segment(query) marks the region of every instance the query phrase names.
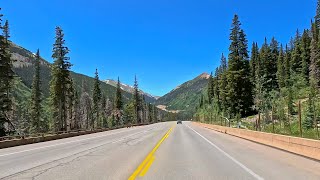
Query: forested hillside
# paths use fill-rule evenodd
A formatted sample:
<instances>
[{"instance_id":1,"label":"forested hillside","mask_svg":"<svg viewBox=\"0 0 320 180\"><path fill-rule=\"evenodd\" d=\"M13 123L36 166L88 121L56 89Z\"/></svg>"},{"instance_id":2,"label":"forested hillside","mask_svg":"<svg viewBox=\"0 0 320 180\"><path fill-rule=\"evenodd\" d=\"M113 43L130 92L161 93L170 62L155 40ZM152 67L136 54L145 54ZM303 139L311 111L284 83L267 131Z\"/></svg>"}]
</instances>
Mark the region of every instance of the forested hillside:
<instances>
[{"instance_id":1,"label":"forested hillside","mask_svg":"<svg viewBox=\"0 0 320 180\"><path fill-rule=\"evenodd\" d=\"M188 118L190 119L195 111L201 96L203 89L205 89L206 85L207 85L208 81L209 74L205 73L203 73L197 77L180 85L173 90L167 94L159 98L156 102L157 105L165 105L167 110L172 110L177 111L181 114L183 114L183 117Z\"/></svg>"},{"instance_id":2,"label":"forested hillside","mask_svg":"<svg viewBox=\"0 0 320 180\"><path fill-rule=\"evenodd\" d=\"M33 53L26 49L11 42L10 45L10 52L12 53L13 67L14 72L21 78L23 83L28 87L31 88L33 79L34 72L34 68L35 56ZM50 70L50 64L45 60L41 58L40 69L40 76L42 84L41 89L45 97L49 97L49 89L50 75L51 77ZM88 76L77 73L70 71L71 75L75 82L77 90L80 91L81 89L82 83L86 83L90 88L93 84L94 80L95 79ZM105 95L106 93L110 99L114 98L115 90L116 92L116 87L111 85L100 82ZM125 91L122 94L125 101L127 101L131 98L132 94ZM152 103L156 100L146 95L145 98L147 103L148 102Z\"/></svg>"},{"instance_id":3,"label":"forested hillside","mask_svg":"<svg viewBox=\"0 0 320 180\"><path fill-rule=\"evenodd\" d=\"M311 21L310 29L297 30L290 42L278 42L275 37L265 38L264 43L260 45L256 42L252 42L251 56L249 55L247 36L243 30L238 15L234 16L231 27L229 53L227 59L222 55L220 67L216 69L215 75L210 77L206 92L203 99L199 104L198 111L195 115L196 120L205 119L211 121L217 121L221 124L230 123L225 121L225 117L231 119L231 124L238 124L241 122L251 129L310 137L319 137L320 113L319 84L320 86L320 42L319 38L320 22L320 5L318 0L317 9L315 19Z\"/></svg>"},{"instance_id":4,"label":"forested hillside","mask_svg":"<svg viewBox=\"0 0 320 180\"><path fill-rule=\"evenodd\" d=\"M11 35L8 20L2 23L2 15L0 15L0 28L1 32L0 39L0 103L0 136L11 134L22 134L42 133L73 130L80 129L91 129L145 123L150 123L168 120L174 120L174 115L157 108L149 102L154 102L154 99L147 96L139 90L137 78L135 78L134 92L130 93L121 89L119 79L116 87L100 81L97 69L92 71L96 78L90 77L70 71L72 58L68 57L69 50L65 43L63 30L58 26L55 30L55 41L53 44L53 52L52 56L54 61L52 65L42 58L39 49L36 54L28 50L15 44L9 40Z\"/></svg>"}]
</instances>

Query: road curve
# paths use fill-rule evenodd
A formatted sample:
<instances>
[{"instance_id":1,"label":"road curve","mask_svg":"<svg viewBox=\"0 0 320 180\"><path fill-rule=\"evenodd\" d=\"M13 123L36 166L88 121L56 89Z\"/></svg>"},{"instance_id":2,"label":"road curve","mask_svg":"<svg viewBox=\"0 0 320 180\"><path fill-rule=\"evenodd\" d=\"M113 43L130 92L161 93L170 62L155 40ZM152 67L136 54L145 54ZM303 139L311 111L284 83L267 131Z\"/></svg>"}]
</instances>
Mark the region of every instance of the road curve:
<instances>
[{"instance_id":1,"label":"road curve","mask_svg":"<svg viewBox=\"0 0 320 180\"><path fill-rule=\"evenodd\" d=\"M0 149L0 179L43 179L47 180L66 179L78 179L82 180L103 179L179 179L183 180L194 179L297 179L320 179L320 163L316 161L266 146L210 130L189 122L178 125L174 122L168 122L139 127L127 128L70 138L16 147L4 149Z\"/></svg>"}]
</instances>

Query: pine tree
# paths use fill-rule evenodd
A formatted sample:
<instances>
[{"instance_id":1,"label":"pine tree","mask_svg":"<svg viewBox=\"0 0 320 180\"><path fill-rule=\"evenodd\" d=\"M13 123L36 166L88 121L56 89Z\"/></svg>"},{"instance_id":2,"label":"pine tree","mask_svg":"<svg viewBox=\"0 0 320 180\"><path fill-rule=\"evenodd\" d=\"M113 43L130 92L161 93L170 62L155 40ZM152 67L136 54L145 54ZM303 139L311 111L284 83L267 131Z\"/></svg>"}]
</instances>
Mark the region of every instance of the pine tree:
<instances>
[{"instance_id":1,"label":"pine tree","mask_svg":"<svg viewBox=\"0 0 320 180\"><path fill-rule=\"evenodd\" d=\"M42 110L41 103L42 99L41 98L41 91L40 68L40 53L38 48L36 55L35 62L34 67L35 65L35 71L33 79L32 87L31 104L31 110L30 114L31 120L31 132L39 133L40 132L43 130L41 126L41 114Z\"/></svg>"},{"instance_id":2,"label":"pine tree","mask_svg":"<svg viewBox=\"0 0 320 180\"><path fill-rule=\"evenodd\" d=\"M9 28L9 24L8 20L6 20L4 25L3 28L3 35L5 40L8 45L9 45L10 32Z\"/></svg>"},{"instance_id":3,"label":"pine tree","mask_svg":"<svg viewBox=\"0 0 320 180\"><path fill-rule=\"evenodd\" d=\"M121 89L121 85L119 77L118 78L117 87L116 94L115 105L116 109L121 110L123 106L122 97Z\"/></svg>"},{"instance_id":4,"label":"pine tree","mask_svg":"<svg viewBox=\"0 0 320 180\"><path fill-rule=\"evenodd\" d=\"M207 88L208 98L209 104L211 104L214 97L214 85L212 73L211 73L209 77L208 82Z\"/></svg>"},{"instance_id":5,"label":"pine tree","mask_svg":"<svg viewBox=\"0 0 320 180\"><path fill-rule=\"evenodd\" d=\"M203 108L204 104L204 98L202 93L200 99L199 103L199 107L202 108Z\"/></svg>"},{"instance_id":6,"label":"pine tree","mask_svg":"<svg viewBox=\"0 0 320 180\"><path fill-rule=\"evenodd\" d=\"M314 113L312 103L312 96L310 92L308 100L308 106L306 110L306 114L303 122L303 127L307 129L312 129L314 126L314 116L313 118Z\"/></svg>"},{"instance_id":7,"label":"pine tree","mask_svg":"<svg viewBox=\"0 0 320 180\"><path fill-rule=\"evenodd\" d=\"M251 107L253 103L252 94L252 85L250 79L250 70L248 58L249 58L248 51L246 35L239 25L241 25L237 15L235 15L232 23L232 27L230 37L231 43L229 49L229 60L228 71L227 75L228 83L227 87L228 91L227 95L228 105L230 106L229 111L233 116L240 114L243 116L251 112Z\"/></svg>"},{"instance_id":8,"label":"pine tree","mask_svg":"<svg viewBox=\"0 0 320 180\"><path fill-rule=\"evenodd\" d=\"M294 111L293 106L293 95L292 88L290 85L288 88L287 104L288 110L288 114L291 115L292 115Z\"/></svg>"},{"instance_id":9,"label":"pine tree","mask_svg":"<svg viewBox=\"0 0 320 180\"><path fill-rule=\"evenodd\" d=\"M309 83L309 72L310 60L311 48L310 50L311 43L311 39L310 35L309 30L304 30L301 40L301 52L302 70L302 74L306 82Z\"/></svg>"},{"instance_id":10,"label":"pine tree","mask_svg":"<svg viewBox=\"0 0 320 180\"><path fill-rule=\"evenodd\" d=\"M265 37L265 41L261 48L260 53L260 70L261 76L259 77L264 77L265 81L263 84L264 84L264 87L268 93L274 89L277 89L277 81L276 76L277 68L278 48L278 42L273 38L269 46L266 38Z\"/></svg>"},{"instance_id":11,"label":"pine tree","mask_svg":"<svg viewBox=\"0 0 320 180\"><path fill-rule=\"evenodd\" d=\"M259 56L260 54L259 61L259 76L261 77L265 77L266 81L267 79L267 72L268 74L267 67L268 65L267 64L270 57L269 58L270 52L270 50L268 44L266 37L265 40L260 50Z\"/></svg>"},{"instance_id":12,"label":"pine tree","mask_svg":"<svg viewBox=\"0 0 320 180\"><path fill-rule=\"evenodd\" d=\"M302 67L301 50L301 36L298 30L297 30L295 39L294 40L294 47L292 51L291 66L292 71L298 73L296 74L301 74L302 72Z\"/></svg>"},{"instance_id":13,"label":"pine tree","mask_svg":"<svg viewBox=\"0 0 320 180\"><path fill-rule=\"evenodd\" d=\"M12 124L9 118L9 114L12 110L12 96L11 96L13 77L14 79L14 73L12 69L12 63L10 51L9 46L10 46L9 41L10 36L9 31L9 24L7 20L4 25L3 27L1 23L3 15L0 12L0 30L3 30L3 34L0 34L0 103L1 101L0 108L0 137L5 135L6 134L5 123L13 125Z\"/></svg>"},{"instance_id":14,"label":"pine tree","mask_svg":"<svg viewBox=\"0 0 320 180\"><path fill-rule=\"evenodd\" d=\"M133 124L135 119L135 109L133 101L131 101L125 105L124 108L123 119L124 117L124 124L129 125Z\"/></svg>"},{"instance_id":15,"label":"pine tree","mask_svg":"<svg viewBox=\"0 0 320 180\"><path fill-rule=\"evenodd\" d=\"M317 28L320 28L320 0L318 0L317 3L316 13L315 20L315 24Z\"/></svg>"},{"instance_id":16,"label":"pine tree","mask_svg":"<svg viewBox=\"0 0 320 180\"><path fill-rule=\"evenodd\" d=\"M258 44L254 42L253 41L251 53L250 65L251 79L252 83L256 82L255 81L256 75L256 70L257 64L259 60L259 51Z\"/></svg>"},{"instance_id":17,"label":"pine tree","mask_svg":"<svg viewBox=\"0 0 320 180\"><path fill-rule=\"evenodd\" d=\"M227 88L227 62L225 57L223 53L221 57L220 68L221 70L220 77L221 75L219 83L218 81L219 86L220 98L220 107L223 112L226 112L227 108Z\"/></svg>"},{"instance_id":18,"label":"pine tree","mask_svg":"<svg viewBox=\"0 0 320 180\"><path fill-rule=\"evenodd\" d=\"M141 103L140 94L137 78L135 75L134 87L134 91L133 98L134 102L135 114L135 120L137 124L141 123L140 113L141 109Z\"/></svg>"},{"instance_id":19,"label":"pine tree","mask_svg":"<svg viewBox=\"0 0 320 180\"><path fill-rule=\"evenodd\" d=\"M53 51L52 58L55 60L51 67L50 95L52 119L54 126L54 131L66 131L68 124L67 120L68 116L68 97L69 91L72 86L71 82L70 71L71 66L70 59L67 55L69 53L69 49L65 45L64 35L63 31L60 27L56 27L56 31L55 42L53 46Z\"/></svg>"},{"instance_id":20,"label":"pine tree","mask_svg":"<svg viewBox=\"0 0 320 180\"><path fill-rule=\"evenodd\" d=\"M221 73L227 71L227 62L226 58L223 53L222 53L220 61L220 65Z\"/></svg>"},{"instance_id":21,"label":"pine tree","mask_svg":"<svg viewBox=\"0 0 320 180\"><path fill-rule=\"evenodd\" d=\"M312 23L312 37L311 44L310 49L311 47L310 62L310 72L309 70L310 76L310 83L314 88L318 88L319 87L320 77L320 71L318 61L319 63L320 55L320 50L318 46L319 40L319 30L315 23Z\"/></svg>"},{"instance_id":22,"label":"pine tree","mask_svg":"<svg viewBox=\"0 0 320 180\"><path fill-rule=\"evenodd\" d=\"M291 85L291 67L290 63L291 59L291 53L287 45L286 46L284 61L285 69L284 67L285 71L285 81L286 87L292 86Z\"/></svg>"},{"instance_id":23,"label":"pine tree","mask_svg":"<svg viewBox=\"0 0 320 180\"><path fill-rule=\"evenodd\" d=\"M91 127L94 128L96 123L99 128L100 126L99 120L100 118L100 111L102 94L101 92L99 76L98 71L96 68L94 83L93 92L93 118L91 122Z\"/></svg>"},{"instance_id":24,"label":"pine tree","mask_svg":"<svg viewBox=\"0 0 320 180\"><path fill-rule=\"evenodd\" d=\"M220 107L220 91L219 84L221 76L221 74L220 76L222 70L221 66L218 68L216 68L215 73L215 78L213 80L213 84L214 98L217 102L218 104L219 109ZM214 99L210 100L213 101L213 100Z\"/></svg>"},{"instance_id":25,"label":"pine tree","mask_svg":"<svg viewBox=\"0 0 320 180\"><path fill-rule=\"evenodd\" d=\"M278 89L277 74L277 65L279 53L279 44L277 40L273 37L271 40L270 45L270 56L268 69L269 79L271 79L270 85L271 89L272 90L276 90Z\"/></svg>"},{"instance_id":26,"label":"pine tree","mask_svg":"<svg viewBox=\"0 0 320 180\"><path fill-rule=\"evenodd\" d=\"M122 117L122 110L123 104L122 100L121 85L119 77L118 78L116 91L115 100L115 110L117 123L119 126L122 122L123 124Z\"/></svg>"},{"instance_id":27,"label":"pine tree","mask_svg":"<svg viewBox=\"0 0 320 180\"><path fill-rule=\"evenodd\" d=\"M279 54L278 58L277 67L277 75L278 85L280 89L284 87L285 87L285 68L284 63L285 65L284 60L284 53L283 46L281 45Z\"/></svg>"}]
</instances>

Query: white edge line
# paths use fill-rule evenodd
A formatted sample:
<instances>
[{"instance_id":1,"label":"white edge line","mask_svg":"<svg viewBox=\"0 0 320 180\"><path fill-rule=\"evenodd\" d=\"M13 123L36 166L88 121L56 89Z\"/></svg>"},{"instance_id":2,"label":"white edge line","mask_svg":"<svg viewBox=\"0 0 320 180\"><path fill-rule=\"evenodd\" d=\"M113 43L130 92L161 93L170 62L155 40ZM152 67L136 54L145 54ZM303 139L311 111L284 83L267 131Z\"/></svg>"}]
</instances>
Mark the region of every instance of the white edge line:
<instances>
[{"instance_id":1,"label":"white edge line","mask_svg":"<svg viewBox=\"0 0 320 180\"><path fill-rule=\"evenodd\" d=\"M16 154L32 151L42 149L58 146L72 143L77 142L85 141L87 140L99 138L108 136L117 134L125 132L126 131L119 131L121 132L116 132L100 136L97 136L89 138L77 140L67 142L63 143L56 144L47 146L40 147L26 150L16 152L0 155L0 157L2 157ZM134 130L133 128L132 131ZM141 133L140 131L139 133ZM50 142L49 140L48 142Z\"/></svg>"},{"instance_id":2,"label":"white edge line","mask_svg":"<svg viewBox=\"0 0 320 180\"><path fill-rule=\"evenodd\" d=\"M216 145L203 136L195 130L187 125L185 126L187 127L193 131L202 138L215 148L222 153L227 157L237 164L246 171L257 179L259 180L263 180L265 179L255 173L250 169L241 163L230 155L221 149Z\"/></svg>"}]
</instances>

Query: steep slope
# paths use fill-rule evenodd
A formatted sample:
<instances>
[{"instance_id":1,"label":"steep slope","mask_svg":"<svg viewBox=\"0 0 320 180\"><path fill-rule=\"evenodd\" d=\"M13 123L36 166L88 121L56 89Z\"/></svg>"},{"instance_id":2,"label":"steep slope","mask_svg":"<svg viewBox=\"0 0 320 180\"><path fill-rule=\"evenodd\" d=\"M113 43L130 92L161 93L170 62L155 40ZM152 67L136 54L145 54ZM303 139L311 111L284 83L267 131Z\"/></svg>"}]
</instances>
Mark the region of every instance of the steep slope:
<instances>
[{"instance_id":1,"label":"steep slope","mask_svg":"<svg viewBox=\"0 0 320 180\"><path fill-rule=\"evenodd\" d=\"M202 74L198 76L194 79L186 82L176 88L167 94L157 100L156 103L158 106L160 108L172 111L181 112L185 111L189 113L195 112L195 108L199 101L201 94L203 90L207 85L209 76L210 75L206 73L202 73Z\"/></svg>"},{"instance_id":2,"label":"steep slope","mask_svg":"<svg viewBox=\"0 0 320 180\"><path fill-rule=\"evenodd\" d=\"M145 96L146 101L152 103L153 103L160 97L154 96L152 95L143 91L139 91ZM132 86L122 83L121 82L120 86L123 91L127 92L132 94L134 92L134 88ZM104 81L105 83L115 87L117 86L117 81L110 79L108 79Z\"/></svg>"},{"instance_id":3,"label":"steep slope","mask_svg":"<svg viewBox=\"0 0 320 180\"><path fill-rule=\"evenodd\" d=\"M33 63L35 60L35 55L30 51L11 42L10 52L11 50L13 62L14 72L20 77L22 82L27 88L31 88L33 78L34 70ZM40 74L41 78L41 87L45 98L49 96L49 83L51 78L50 75L50 63L42 58L41 60L41 70ZM78 92L81 92L81 88L84 82L90 91L93 86L94 82L94 78L88 76L73 72L70 73L74 81L74 83ZM112 100L114 99L116 88L112 85L105 83L101 82L101 87L102 91L106 96ZM124 101L128 101L132 96L131 92L123 91L123 97ZM150 98L146 95L146 102L154 103L155 99Z\"/></svg>"}]
</instances>

